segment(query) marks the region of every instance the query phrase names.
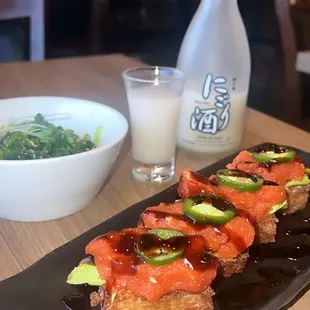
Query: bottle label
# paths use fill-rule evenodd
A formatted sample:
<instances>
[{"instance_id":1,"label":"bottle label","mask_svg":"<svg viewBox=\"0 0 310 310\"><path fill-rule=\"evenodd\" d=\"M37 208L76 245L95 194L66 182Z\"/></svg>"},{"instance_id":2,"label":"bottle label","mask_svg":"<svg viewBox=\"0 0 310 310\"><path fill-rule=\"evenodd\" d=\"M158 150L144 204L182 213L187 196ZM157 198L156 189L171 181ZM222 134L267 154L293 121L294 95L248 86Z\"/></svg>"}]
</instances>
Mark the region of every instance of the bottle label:
<instances>
[{"instance_id":1,"label":"bottle label","mask_svg":"<svg viewBox=\"0 0 310 310\"><path fill-rule=\"evenodd\" d=\"M224 77L215 77L211 74L208 74L205 80L202 92L202 97L206 100L208 100L213 90L215 93L214 98L215 100L214 107L203 109L197 106L191 116L190 128L194 131L213 135L223 130L228 126L230 119L230 93L228 88L226 85L228 80ZM233 78L233 82L234 84L237 78Z\"/></svg>"},{"instance_id":2,"label":"bottle label","mask_svg":"<svg viewBox=\"0 0 310 310\"><path fill-rule=\"evenodd\" d=\"M188 80L184 90L178 128L177 142L179 146L192 150L211 152L223 151L235 148L240 144L243 132L245 115L245 110L247 99L247 89L243 89L238 85L236 76L230 76L209 73L200 79L196 79Z\"/></svg>"}]
</instances>

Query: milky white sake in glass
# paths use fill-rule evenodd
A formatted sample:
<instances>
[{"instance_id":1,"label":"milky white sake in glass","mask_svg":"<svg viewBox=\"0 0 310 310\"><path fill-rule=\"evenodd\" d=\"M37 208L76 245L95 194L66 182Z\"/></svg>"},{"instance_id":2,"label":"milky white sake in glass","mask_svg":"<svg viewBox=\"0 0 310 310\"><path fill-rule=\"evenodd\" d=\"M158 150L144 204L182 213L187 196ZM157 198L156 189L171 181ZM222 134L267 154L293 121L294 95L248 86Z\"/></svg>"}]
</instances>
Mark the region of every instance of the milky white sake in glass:
<instances>
[{"instance_id":1,"label":"milky white sake in glass","mask_svg":"<svg viewBox=\"0 0 310 310\"><path fill-rule=\"evenodd\" d=\"M176 139L177 126L179 117L184 80L183 73L177 69L164 67L148 67L144 68L135 68L126 70L123 74L126 88L129 107L132 138L133 166L133 176L140 181L153 182L158 182L171 179L175 172L175 161Z\"/></svg>"}]
</instances>

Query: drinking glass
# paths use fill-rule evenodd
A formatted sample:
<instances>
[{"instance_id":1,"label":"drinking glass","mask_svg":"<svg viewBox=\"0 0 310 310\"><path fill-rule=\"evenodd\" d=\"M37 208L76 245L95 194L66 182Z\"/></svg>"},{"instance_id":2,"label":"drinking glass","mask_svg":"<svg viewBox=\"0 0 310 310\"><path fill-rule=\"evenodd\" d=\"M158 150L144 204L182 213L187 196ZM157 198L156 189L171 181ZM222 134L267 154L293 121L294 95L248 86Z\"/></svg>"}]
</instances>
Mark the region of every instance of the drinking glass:
<instances>
[{"instance_id":1,"label":"drinking glass","mask_svg":"<svg viewBox=\"0 0 310 310\"><path fill-rule=\"evenodd\" d=\"M151 67L132 68L123 72L123 77L125 85L129 107L131 128L133 159L133 165L132 172L135 179L145 182L159 182L168 180L172 178L175 172L175 162L176 140L177 126L181 104L181 100L184 84L184 73L174 68L157 66Z\"/></svg>"}]
</instances>

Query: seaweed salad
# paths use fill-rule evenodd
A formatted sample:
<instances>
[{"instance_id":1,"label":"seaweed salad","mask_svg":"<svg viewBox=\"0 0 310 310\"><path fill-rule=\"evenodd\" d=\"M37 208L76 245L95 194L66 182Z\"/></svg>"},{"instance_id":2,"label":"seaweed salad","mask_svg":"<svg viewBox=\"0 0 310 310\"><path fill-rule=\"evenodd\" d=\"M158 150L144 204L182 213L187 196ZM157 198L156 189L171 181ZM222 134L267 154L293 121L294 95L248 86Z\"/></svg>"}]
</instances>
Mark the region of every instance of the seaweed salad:
<instances>
[{"instance_id":1,"label":"seaweed salad","mask_svg":"<svg viewBox=\"0 0 310 310\"><path fill-rule=\"evenodd\" d=\"M81 137L74 132L74 130L64 128L60 126L56 126L50 122L39 112L33 119L17 123L12 121L8 125L0 127L0 160L23 160L40 159L58 157L70 155L88 151L97 147L100 141L102 127L98 127L95 133L93 142L89 134L85 134Z\"/></svg>"}]
</instances>

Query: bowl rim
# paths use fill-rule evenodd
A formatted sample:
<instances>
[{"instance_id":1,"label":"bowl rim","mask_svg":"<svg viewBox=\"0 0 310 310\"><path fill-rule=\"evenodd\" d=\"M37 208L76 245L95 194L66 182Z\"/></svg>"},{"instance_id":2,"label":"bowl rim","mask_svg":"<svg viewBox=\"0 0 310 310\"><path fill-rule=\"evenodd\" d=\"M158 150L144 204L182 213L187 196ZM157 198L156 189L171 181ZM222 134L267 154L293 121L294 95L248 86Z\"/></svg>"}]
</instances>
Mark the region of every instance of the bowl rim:
<instances>
[{"instance_id":1,"label":"bowl rim","mask_svg":"<svg viewBox=\"0 0 310 310\"><path fill-rule=\"evenodd\" d=\"M173 78L166 80L159 79L158 82L160 84L168 84L184 80L185 75L183 71L175 67L169 66L143 66L139 67L132 67L127 69L122 72L122 76L125 81L139 82L142 84L154 84L155 80L156 79L143 78L139 77L135 77L130 74L143 71L158 71L158 73L161 71L170 71L174 73L175 75Z\"/></svg>"},{"instance_id":2,"label":"bowl rim","mask_svg":"<svg viewBox=\"0 0 310 310\"><path fill-rule=\"evenodd\" d=\"M69 100L78 101L87 105L99 106L101 108L109 110L113 113L120 117L123 123L124 128L123 132L118 139L112 142L103 145L91 150L75 154L57 157L40 159L23 160L0 160L0 167L6 165L34 165L47 163L51 162L64 161L69 160L73 158L81 158L94 155L106 149L108 149L119 143L121 141L127 136L129 128L128 122L126 118L122 113L115 109L105 104L98 102L92 101L87 99L72 97L50 96L19 96L21 97L16 97L0 98L0 107L6 101L22 100L27 99L27 100L36 99L49 99L64 100L71 101Z\"/></svg>"}]
</instances>

